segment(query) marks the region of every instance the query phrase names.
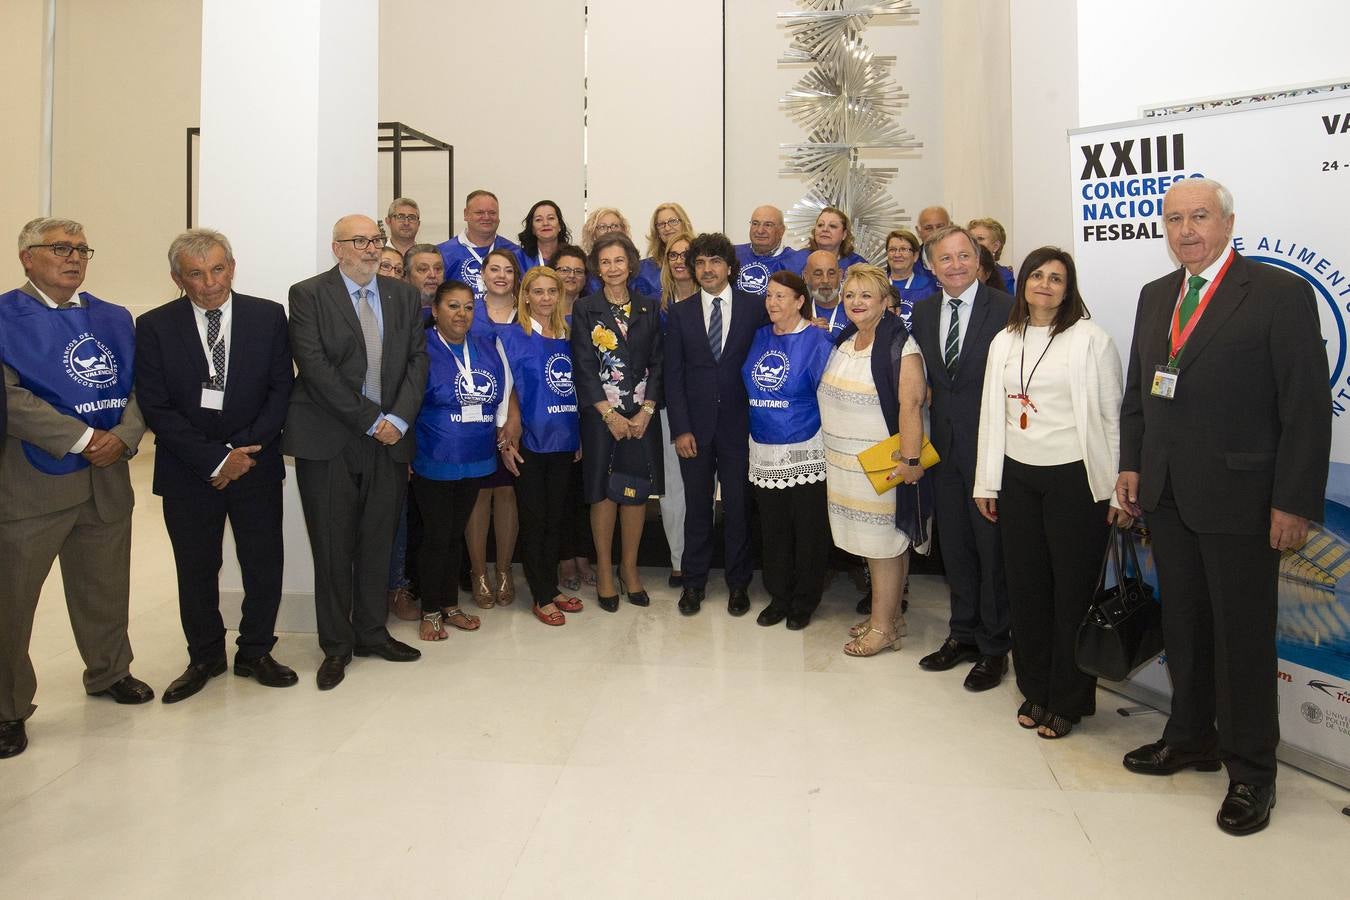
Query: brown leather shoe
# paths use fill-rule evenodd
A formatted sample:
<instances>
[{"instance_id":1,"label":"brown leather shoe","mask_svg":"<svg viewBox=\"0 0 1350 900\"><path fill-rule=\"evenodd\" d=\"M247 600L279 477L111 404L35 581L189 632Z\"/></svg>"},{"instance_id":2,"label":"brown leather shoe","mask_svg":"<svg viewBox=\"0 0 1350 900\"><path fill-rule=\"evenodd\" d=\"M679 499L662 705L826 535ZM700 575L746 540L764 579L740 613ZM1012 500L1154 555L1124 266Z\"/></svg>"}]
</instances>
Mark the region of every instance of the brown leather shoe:
<instances>
[{"instance_id":1,"label":"brown leather shoe","mask_svg":"<svg viewBox=\"0 0 1350 900\"><path fill-rule=\"evenodd\" d=\"M420 619L422 615L419 600L405 587L400 587L388 592L388 600L390 609L398 619L405 621L415 621Z\"/></svg>"}]
</instances>

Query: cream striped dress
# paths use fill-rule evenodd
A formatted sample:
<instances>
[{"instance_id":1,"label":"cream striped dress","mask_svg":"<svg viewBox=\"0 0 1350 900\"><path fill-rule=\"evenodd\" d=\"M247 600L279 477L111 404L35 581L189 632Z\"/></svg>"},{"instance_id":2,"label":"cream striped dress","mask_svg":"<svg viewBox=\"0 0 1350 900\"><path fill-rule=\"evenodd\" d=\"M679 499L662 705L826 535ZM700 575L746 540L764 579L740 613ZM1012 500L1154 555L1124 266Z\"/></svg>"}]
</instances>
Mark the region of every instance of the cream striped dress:
<instances>
[{"instance_id":1,"label":"cream striped dress","mask_svg":"<svg viewBox=\"0 0 1350 900\"><path fill-rule=\"evenodd\" d=\"M875 340L865 350L859 351L854 348L855 338L851 338L831 353L818 390L827 473L828 515L834 543L843 550L867 558L890 558L902 555L909 546L909 538L895 527L896 500L891 491L878 496L855 457L858 453L889 436L871 370L871 355L876 346ZM913 339L908 338L902 352L905 356L921 352Z\"/></svg>"}]
</instances>

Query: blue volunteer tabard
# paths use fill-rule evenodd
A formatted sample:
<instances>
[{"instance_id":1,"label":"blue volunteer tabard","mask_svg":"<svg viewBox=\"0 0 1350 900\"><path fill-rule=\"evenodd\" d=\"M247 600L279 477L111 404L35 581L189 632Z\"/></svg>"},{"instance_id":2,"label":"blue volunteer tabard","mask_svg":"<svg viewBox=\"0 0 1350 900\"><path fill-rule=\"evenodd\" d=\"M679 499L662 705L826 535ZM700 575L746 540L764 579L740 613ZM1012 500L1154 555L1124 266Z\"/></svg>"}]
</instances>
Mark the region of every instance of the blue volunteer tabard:
<instances>
[{"instance_id":1,"label":"blue volunteer tabard","mask_svg":"<svg viewBox=\"0 0 1350 900\"><path fill-rule=\"evenodd\" d=\"M795 334L775 335L771 324L757 330L742 371L749 401L750 436L758 443L774 445L798 443L812 437L820 428L821 420L816 397L818 385L832 348L831 336L823 329L810 325Z\"/></svg>"},{"instance_id":2,"label":"blue volunteer tabard","mask_svg":"<svg viewBox=\"0 0 1350 900\"><path fill-rule=\"evenodd\" d=\"M481 265L487 254L494 249L504 248L509 250L518 257L519 246L498 235L491 244L483 247L474 247L461 233L436 246L443 257L445 280L461 280L473 288L475 299L481 299L486 292L481 277Z\"/></svg>"},{"instance_id":3,"label":"blue volunteer tabard","mask_svg":"<svg viewBox=\"0 0 1350 900\"><path fill-rule=\"evenodd\" d=\"M416 420L416 454L412 467L418 475L435 480L455 480L492 474L496 469L496 416L498 405L504 401L505 370L494 341L469 335L461 346L448 345L434 328L428 331L429 378L423 406ZM466 422L466 410L478 414ZM466 375L466 349L468 358Z\"/></svg>"},{"instance_id":4,"label":"blue volunteer tabard","mask_svg":"<svg viewBox=\"0 0 1350 900\"><path fill-rule=\"evenodd\" d=\"M786 269L800 275L800 270L791 265L797 258L797 251L781 246L771 253L764 255L756 254L750 243L736 245L735 250L739 266L736 286L739 290L761 297L765 295L769 279L773 274Z\"/></svg>"},{"instance_id":5,"label":"blue volunteer tabard","mask_svg":"<svg viewBox=\"0 0 1350 900\"><path fill-rule=\"evenodd\" d=\"M535 453L574 452L580 447L577 402L573 382L569 340L545 338L535 324L533 334L527 335L519 324L502 330L500 338L509 361L522 419L522 445Z\"/></svg>"},{"instance_id":6,"label":"blue volunteer tabard","mask_svg":"<svg viewBox=\"0 0 1350 900\"><path fill-rule=\"evenodd\" d=\"M99 430L109 430L120 423L129 398L133 382L135 328L131 314L124 308L81 292L82 307L56 310L18 289L0 296L0 358L19 375L19 385L59 411ZM59 459L24 441L23 448L27 460L44 475L67 475L90 465L81 455L69 453Z\"/></svg>"}]
</instances>

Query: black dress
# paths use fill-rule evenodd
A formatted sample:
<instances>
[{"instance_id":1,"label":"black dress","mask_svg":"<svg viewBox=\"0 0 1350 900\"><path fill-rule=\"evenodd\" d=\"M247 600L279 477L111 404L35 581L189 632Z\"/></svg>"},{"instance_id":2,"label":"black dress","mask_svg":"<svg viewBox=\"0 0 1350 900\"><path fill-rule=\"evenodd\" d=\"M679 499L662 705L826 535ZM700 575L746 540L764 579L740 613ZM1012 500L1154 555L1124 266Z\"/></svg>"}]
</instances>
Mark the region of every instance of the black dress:
<instances>
[{"instance_id":1,"label":"black dress","mask_svg":"<svg viewBox=\"0 0 1350 900\"><path fill-rule=\"evenodd\" d=\"M632 418L645 400L663 405L663 364L661 331L657 301L632 293L626 311L611 304L601 292L577 300L572 311L571 338L575 388L580 412L584 498L586 504L603 501L612 457L616 471L651 477L654 493L664 493L662 433L659 418L654 416L641 440L615 441L594 405L606 399L621 415Z\"/></svg>"}]
</instances>

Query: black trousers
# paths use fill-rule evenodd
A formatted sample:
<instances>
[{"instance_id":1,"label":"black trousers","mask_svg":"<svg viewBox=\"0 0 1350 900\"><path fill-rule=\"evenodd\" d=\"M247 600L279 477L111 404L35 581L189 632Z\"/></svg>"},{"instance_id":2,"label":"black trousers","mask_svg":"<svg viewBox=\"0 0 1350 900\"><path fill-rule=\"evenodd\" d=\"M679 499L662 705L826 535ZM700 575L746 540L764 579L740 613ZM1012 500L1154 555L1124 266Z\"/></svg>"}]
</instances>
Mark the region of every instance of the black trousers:
<instances>
[{"instance_id":1,"label":"black trousers","mask_svg":"<svg viewBox=\"0 0 1350 900\"><path fill-rule=\"evenodd\" d=\"M824 586L826 565L832 545L828 525L826 485L823 480L816 483L800 484L785 488L766 488L755 486L754 493L760 516L762 535L761 557L764 586L770 595L771 603L795 615L811 615L819 605Z\"/></svg>"},{"instance_id":2,"label":"black trousers","mask_svg":"<svg viewBox=\"0 0 1350 900\"><path fill-rule=\"evenodd\" d=\"M750 547L749 517L748 435L715 435L712 441L698 444L696 458L680 458L680 466L686 494L685 546L682 562L685 587L705 589L713 553L714 523L714 483L720 483L724 514L725 580L728 588L747 588L753 575Z\"/></svg>"},{"instance_id":3,"label":"black trousers","mask_svg":"<svg viewBox=\"0 0 1350 900\"><path fill-rule=\"evenodd\" d=\"M423 526L417 553L421 605L424 613L457 606L460 570L464 547L464 532L480 491L481 479L474 478L446 481L428 479L414 474L411 493L416 499Z\"/></svg>"},{"instance_id":4,"label":"black trousers","mask_svg":"<svg viewBox=\"0 0 1350 900\"><path fill-rule=\"evenodd\" d=\"M548 605L558 593L557 572L561 534L570 517L566 514L574 452L537 453L521 446L520 476L515 484L519 514L523 569L535 606Z\"/></svg>"},{"instance_id":5,"label":"black trousers","mask_svg":"<svg viewBox=\"0 0 1350 900\"><path fill-rule=\"evenodd\" d=\"M1093 596L1110 529L1106 519L1109 502L1093 500L1082 461L1052 466L1030 466L1005 457L1002 486L997 504L1012 625L1012 646L1018 687L1026 699L1073 721L1095 712L1096 679L1081 672L1075 662L1076 634Z\"/></svg>"},{"instance_id":6,"label":"black trousers","mask_svg":"<svg viewBox=\"0 0 1350 900\"><path fill-rule=\"evenodd\" d=\"M268 654L275 644L275 624L281 597L284 558L282 531L282 481L246 486L247 477L222 492L212 489L188 496L163 496L163 517L173 549L178 586L180 615L191 663L210 663L225 657L225 629L219 608L218 574L222 564L222 542L227 518L234 537L244 592L236 656L247 661Z\"/></svg>"},{"instance_id":7,"label":"black trousers","mask_svg":"<svg viewBox=\"0 0 1350 900\"><path fill-rule=\"evenodd\" d=\"M393 461L386 449L371 438L364 437L350 441L336 457L326 460L296 459L296 476L314 562L316 618L320 645L326 655L343 655L356 646L373 646L389 639L385 623L388 614L387 587L391 555L407 472L406 463Z\"/></svg>"},{"instance_id":8,"label":"black trousers","mask_svg":"<svg viewBox=\"0 0 1350 900\"><path fill-rule=\"evenodd\" d=\"M1178 510L1168 481L1155 509L1147 513L1159 583L1167 666L1173 687L1171 713L1162 738L1179 749L1201 751L1217 748L1233 781L1261 785L1273 784L1276 773L1275 751L1279 741L1276 632L1279 553L1270 548L1268 535L1196 533L1185 524L1185 513Z\"/></svg>"},{"instance_id":9,"label":"black trousers","mask_svg":"<svg viewBox=\"0 0 1350 900\"><path fill-rule=\"evenodd\" d=\"M1010 615L1004 571L1002 544L999 528L981 515L973 502L973 480L965 476L953 463L941 463L931 471L935 479L936 515L941 552L951 597L950 635L960 642L978 645L981 654L1000 655L1010 650Z\"/></svg>"},{"instance_id":10,"label":"black trousers","mask_svg":"<svg viewBox=\"0 0 1350 900\"><path fill-rule=\"evenodd\" d=\"M559 543L559 560L568 561L578 558L588 558L592 556L589 516L589 507L584 503L583 478L583 470L581 460L569 463L568 490L564 508L564 521Z\"/></svg>"}]
</instances>

